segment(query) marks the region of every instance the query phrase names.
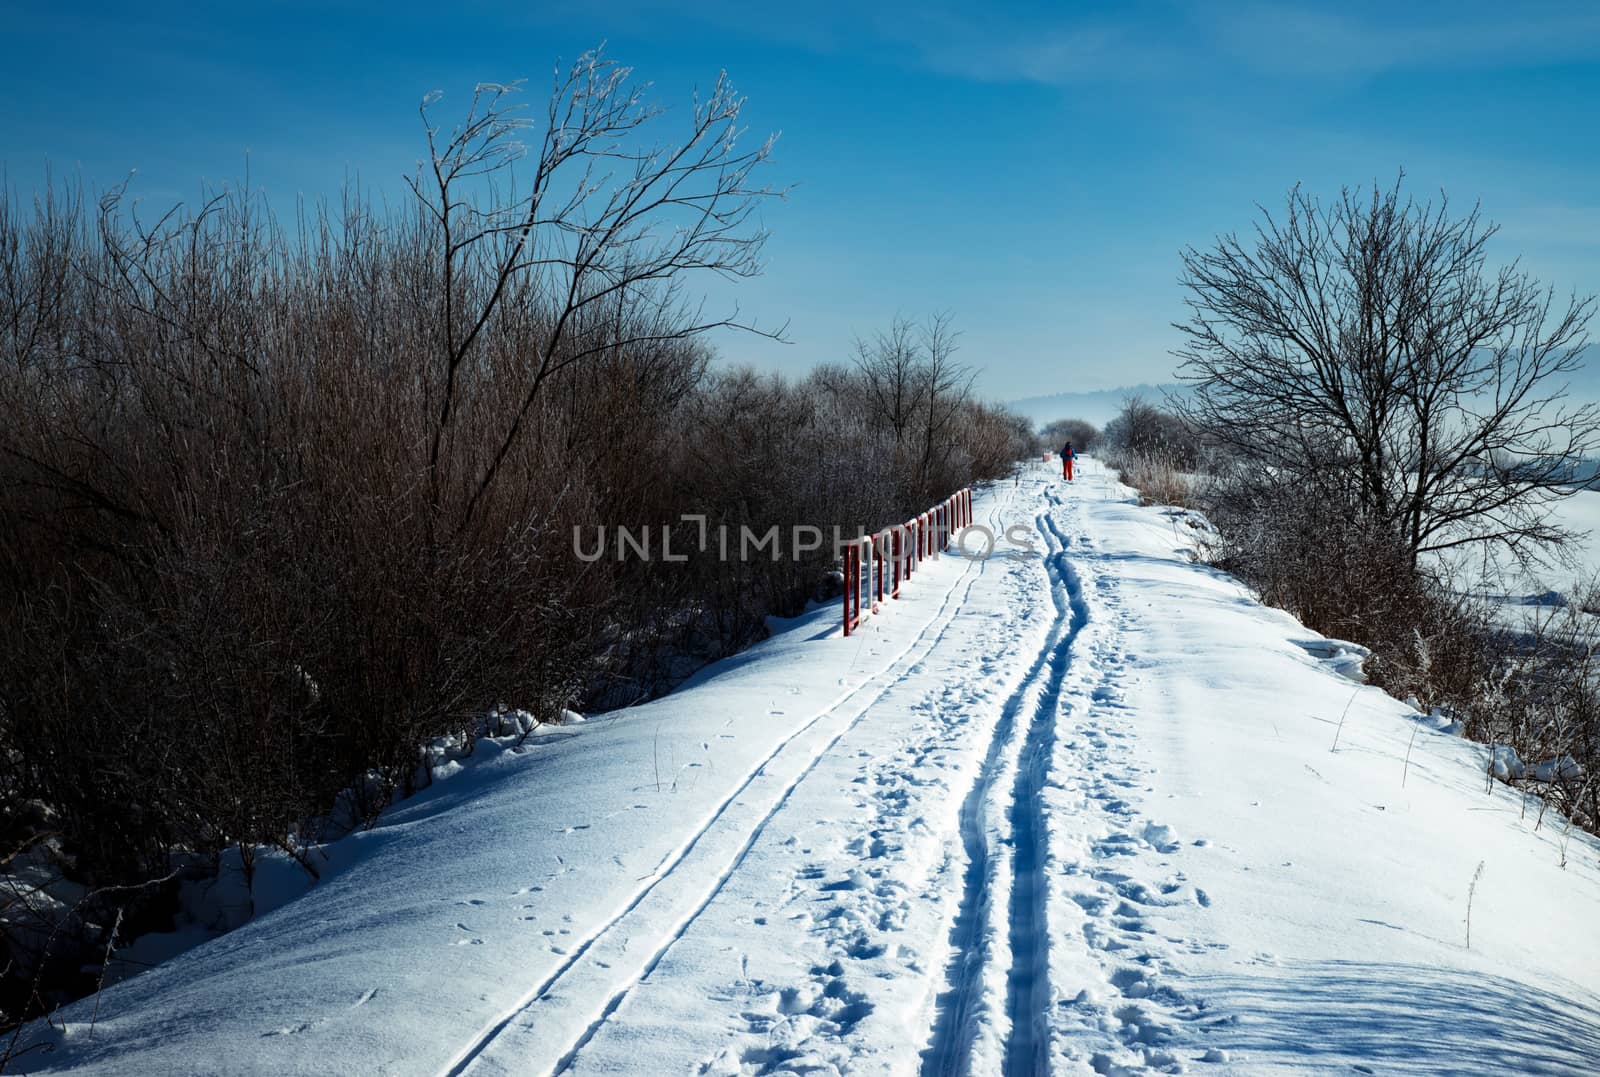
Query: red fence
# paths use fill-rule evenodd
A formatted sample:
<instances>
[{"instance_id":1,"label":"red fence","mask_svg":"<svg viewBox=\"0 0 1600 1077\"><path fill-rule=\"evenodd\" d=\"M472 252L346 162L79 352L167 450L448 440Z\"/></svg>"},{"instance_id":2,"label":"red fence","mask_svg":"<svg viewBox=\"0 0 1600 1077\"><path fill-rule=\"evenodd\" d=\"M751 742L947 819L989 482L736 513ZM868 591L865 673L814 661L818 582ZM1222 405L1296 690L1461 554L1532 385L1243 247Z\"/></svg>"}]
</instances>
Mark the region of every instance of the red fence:
<instances>
[{"instance_id":1,"label":"red fence","mask_svg":"<svg viewBox=\"0 0 1600 1077\"><path fill-rule=\"evenodd\" d=\"M972 523L972 494L970 488L964 488L934 507L903 523L852 541L844 547L843 627L845 636L849 636L869 613L875 613L886 598L899 598L902 585L912 577L921 563L947 549L955 533Z\"/></svg>"}]
</instances>

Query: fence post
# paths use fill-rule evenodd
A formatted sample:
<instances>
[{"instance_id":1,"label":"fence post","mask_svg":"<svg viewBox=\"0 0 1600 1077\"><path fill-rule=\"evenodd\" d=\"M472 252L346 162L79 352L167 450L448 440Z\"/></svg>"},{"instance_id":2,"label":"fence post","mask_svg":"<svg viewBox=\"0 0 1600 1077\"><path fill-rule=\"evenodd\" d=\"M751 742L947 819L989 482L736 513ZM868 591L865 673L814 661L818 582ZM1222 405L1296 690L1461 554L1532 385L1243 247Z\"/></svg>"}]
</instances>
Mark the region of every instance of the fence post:
<instances>
[{"instance_id":1,"label":"fence post","mask_svg":"<svg viewBox=\"0 0 1600 1077\"><path fill-rule=\"evenodd\" d=\"M863 611L864 607L862 589L869 597L871 592L871 584L870 575L872 567L869 554L864 557L865 550L864 543L870 541L863 537L854 543L854 555L857 560L858 566L857 578L859 587L856 600L857 625L864 619ZM861 577L861 568L864 567L868 577L864 582Z\"/></svg>"},{"instance_id":2,"label":"fence post","mask_svg":"<svg viewBox=\"0 0 1600 1077\"><path fill-rule=\"evenodd\" d=\"M852 595L854 588L856 571L854 553L852 548L852 555L845 557L843 567L844 571L843 592L843 634L847 637L851 634L853 625L851 613Z\"/></svg>"},{"instance_id":3,"label":"fence post","mask_svg":"<svg viewBox=\"0 0 1600 1077\"><path fill-rule=\"evenodd\" d=\"M856 581L855 610L857 627L864 619L863 589L869 596L871 584L870 578L871 566L870 557L863 557L865 538L859 538L852 544L852 557L857 566ZM863 567L868 575L866 580L862 579Z\"/></svg>"},{"instance_id":4,"label":"fence post","mask_svg":"<svg viewBox=\"0 0 1600 1077\"><path fill-rule=\"evenodd\" d=\"M882 531L872 541L872 552L876 573L875 589L876 595L876 602L881 603L885 597L884 574L884 553L881 542Z\"/></svg>"}]
</instances>

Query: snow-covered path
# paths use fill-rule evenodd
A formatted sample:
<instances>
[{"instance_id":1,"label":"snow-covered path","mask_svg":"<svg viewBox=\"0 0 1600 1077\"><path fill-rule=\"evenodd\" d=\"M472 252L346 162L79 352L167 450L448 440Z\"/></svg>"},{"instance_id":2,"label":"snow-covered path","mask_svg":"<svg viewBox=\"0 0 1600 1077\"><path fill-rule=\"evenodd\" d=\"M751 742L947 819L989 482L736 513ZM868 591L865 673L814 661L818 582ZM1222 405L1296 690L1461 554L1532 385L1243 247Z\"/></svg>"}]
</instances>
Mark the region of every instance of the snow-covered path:
<instances>
[{"instance_id":1,"label":"snow-covered path","mask_svg":"<svg viewBox=\"0 0 1600 1077\"><path fill-rule=\"evenodd\" d=\"M18 1072L338 1074L1276 1072L1593 1073L1600 1048L1600 846L1482 779L1482 750L1412 722L1406 707L1340 675L1336 649L1189 557L1183 517L1139 506L1091 460L1070 487L1045 466L985 492L975 507L990 528L1030 527L1031 555L940 558L856 636L841 637L831 608L808 615L665 700L542 735L521 753L485 742L482 759L337 846L327 878L303 898L61 1014L67 1028L19 1061Z\"/></svg>"}]
</instances>

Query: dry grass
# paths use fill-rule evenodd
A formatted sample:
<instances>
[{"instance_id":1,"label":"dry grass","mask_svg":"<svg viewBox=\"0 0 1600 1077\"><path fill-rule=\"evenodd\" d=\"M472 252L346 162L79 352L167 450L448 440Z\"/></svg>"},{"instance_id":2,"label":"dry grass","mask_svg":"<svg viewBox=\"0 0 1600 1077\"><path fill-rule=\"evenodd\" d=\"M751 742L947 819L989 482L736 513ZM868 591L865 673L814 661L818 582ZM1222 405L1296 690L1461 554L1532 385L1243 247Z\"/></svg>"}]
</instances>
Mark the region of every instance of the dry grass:
<instances>
[{"instance_id":1,"label":"dry grass","mask_svg":"<svg viewBox=\"0 0 1600 1077\"><path fill-rule=\"evenodd\" d=\"M1183 470L1169 458L1158 453L1122 450L1107 454L1106 463L1118 472L1122 482L1139 491L1142 503L1168 505L1187 509L1199 507L1204 478L1196 473Z\"/></svg>"}]
</instances>

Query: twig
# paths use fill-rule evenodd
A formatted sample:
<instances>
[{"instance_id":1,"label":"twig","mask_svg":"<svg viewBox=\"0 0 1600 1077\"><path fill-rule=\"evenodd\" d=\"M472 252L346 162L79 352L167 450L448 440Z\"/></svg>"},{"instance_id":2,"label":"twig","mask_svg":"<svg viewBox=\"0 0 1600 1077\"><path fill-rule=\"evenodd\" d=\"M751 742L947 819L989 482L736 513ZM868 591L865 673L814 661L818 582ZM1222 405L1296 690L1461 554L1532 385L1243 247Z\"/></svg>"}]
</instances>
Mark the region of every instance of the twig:
<instances>
[{"instance_id":1,"label":"twig","mask_svg":"<svg viewBox=\"0 0 1600 1077\"><path fill-rule=\"evenodd\" d=\"M1466 948L1470 950L1471 946L1471 918L1473 901L1475 896L1475 891L1484 869L1485 862L1480 860L1469 887L1466 920Z\"/></svg>"},{"instance_id":2,"label":"twig","mask_svg":"<svg viewBox=\"0 0 1600 1077\"><path fill-rule=\"evenodd\" d=\"M1345 707L1338 724L1330 751L1336 753L1343 725L1356 696L1359 692L1362 686L1358 686L1350 698Z\"/></svg>"},{"instance_id":3,"label":"twig","mask_svg":"<svg viewBox=\"0 0 1600 1077\"><path fill-rule=\"evenodd\" d=\"M92 1041L106 975L115 939L124 915L124 907L119 906L107 937L101 972L97 982L95 1001L87 1034L87 1038Z\"/></svg>"}]
</instances>

